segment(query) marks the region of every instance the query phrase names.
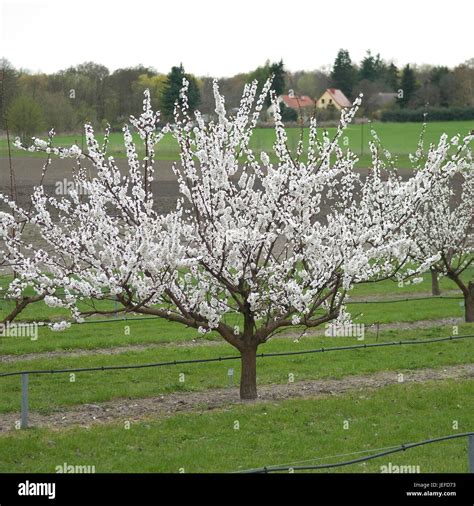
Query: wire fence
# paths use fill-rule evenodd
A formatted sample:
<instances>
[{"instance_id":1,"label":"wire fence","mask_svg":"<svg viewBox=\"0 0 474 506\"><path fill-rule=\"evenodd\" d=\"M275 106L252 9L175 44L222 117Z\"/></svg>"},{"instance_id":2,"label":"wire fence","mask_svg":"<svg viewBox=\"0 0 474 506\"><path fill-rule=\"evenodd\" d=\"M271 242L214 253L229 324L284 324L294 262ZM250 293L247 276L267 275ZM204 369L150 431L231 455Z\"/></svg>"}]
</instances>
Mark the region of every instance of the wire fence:
<instances>
[{"instance_id":1,"label":"wire fence","mask_svg":"<svg viewBox=\"0 0 474 506\"><path fill-rule=\"evenodd\" d=\"M0 373L0 377L16 376L28 374L55 374L83 372L89 372L147 368L191 364L218 362L241 359L241 355L234 355L230 356L224 356L202 359L177 360L143 364L122 365L112 366L101 366L82 368L54 369L46 369L28 370ZM474 338L474 334L470 335L452 336L438 338L393 341L377 343L366 343L358 345L354 345L334 347L323 347L315 349L283 352L263 353L256 353L257 358L263 358L293 356L329 352L353 350L360 349L379 348L388 346L405 345L416 345Z\"/></svg>"},{"instance_id":2,"label":"wire fence","mask_svg":"<svg viewBox=\"0 0 474 506\"><path fill-rule=\"evenodd\" d=\"M466 433L455 434L429 439L413 443L402 444L398 446L389 448L374 454L341 462L313 465L299 465L267 466L260 468L251 469L243 471L238 471L238 473L263 474L287 471L285 472L303 471L327 469L341 467L364 462L402 451L417 447L449 440L468 437L468 461L470 473L474 473L474 432L464 432Z\"/></svg>"},{"instance_id":3,"label":"wire fence","mask_svg":"<svg viewBox=\"0 0 474 506\"><path fill-rule=\"evenodd\" d=\"M23 429L28 427L29 409L29 376L35 374L69 374L83 372L91 372L149 368L181 365L186 364L197 364L228 361L241 359L241 355L235 355L231 356L221 356L212 358L200 359L177 360L154 363L88 367L78 368L25 370L0 373L0 378L16 376L21 376L22 387L21 388L21 415L19 428ZM403 345L414 345L443 342L464 339L474 338L474 334L470 335L454 336L439 338L412 340L404 340L381 343L374 343L345 346L320 348L307 350L284 352L262 353L256 354L257 358L278 357L293 356L338 351L377 348L388 346Z\"/></svg>"},{"instance_id":4,"label":"wire fence","mask_svg":"<svg viewBox=\"0 0 474 506\"><path fill-rule=\"evenodd\" d=\"M464 296L434 295L429 296L411 297L388 299L357 300L350 300L345 303L348 304L359 304L372 303L377 304L390 303L405 302L415 300L422 300L437 299L441 300L446 299L462 299ZM8 289L0 289L0 300L11 301L18 300L14 297L8 296ZM65 292L57 292L52 295L56 297L61 297L66 295ZM99 300L108 300L113 302L115 299L106 297Z\"/></svg>"}]
</instances>

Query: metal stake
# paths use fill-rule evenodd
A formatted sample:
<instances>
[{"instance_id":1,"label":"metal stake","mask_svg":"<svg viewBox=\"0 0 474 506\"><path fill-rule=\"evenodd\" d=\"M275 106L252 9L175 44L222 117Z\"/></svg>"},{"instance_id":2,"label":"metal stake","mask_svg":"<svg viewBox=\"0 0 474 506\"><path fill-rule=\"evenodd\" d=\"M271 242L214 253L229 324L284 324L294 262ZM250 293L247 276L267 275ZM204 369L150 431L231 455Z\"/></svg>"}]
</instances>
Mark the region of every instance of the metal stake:
<instances>
[{"instance_id":1,"label":"metal stake","mask_svg":"<svg viewBox=\"0 0 474 506\"><path fill-rule=\"evenodd\" d=\"M470 473L474 473L474 435L469 435L468 438L468 451L469 471Z\"/></svg>"},{"instance_id":2,"label":"metal stake","mask_svg":"<svg viewBox=\"0 0 474 506\"><path fill-rule=\"evenodd\" d=\"M20 428L23 429L28 427L28 410L29 412L28 403L28 382L29 378L27 373L22 374L22 390L21 411L21 415Z\"/></svg>"}]
</instances>

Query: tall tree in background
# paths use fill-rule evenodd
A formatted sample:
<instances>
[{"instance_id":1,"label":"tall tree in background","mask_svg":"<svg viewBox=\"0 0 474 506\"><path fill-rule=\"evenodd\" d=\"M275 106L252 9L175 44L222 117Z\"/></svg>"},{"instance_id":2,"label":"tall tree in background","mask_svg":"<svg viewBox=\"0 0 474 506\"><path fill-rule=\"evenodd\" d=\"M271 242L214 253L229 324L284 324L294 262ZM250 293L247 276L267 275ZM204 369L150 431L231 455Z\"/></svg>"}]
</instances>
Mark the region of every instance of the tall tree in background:
<instances>
[{"instance_id":1,"label":"tall tree in background","mask_svg":"<svg viewBox=\"0 0 474 506\"><path fill-rule=\"evenodd\" d=\"M6 117L8 124L12 131L20 137L23 142L26 142L31 136L40 132L44 126L43 112L39 104L33 99L27 96L21 95L14 100L6 112Z\"/></svg>"},{"instance_id":2,"label":"tall tree in background","mask_svg":"<svg viewBox=\"0 0 474 506\"><path fill-rule=\"evenodd\" d=\"M17 85L18 75L16 70L7 59L1 57L0 62L0 130L5 128L6 111L14 98L17 90Z\"/></svg>"},{"instance_id":3,"label":"tall tree in background","mask_svg":"<svg viewBox=\"0 0 474 506\"><path fill-rule=\"evenodd\" d=\"M162 111L166 119L172 119L174 111L175 104L179 98L180 92L183 86L183 79L187 79L189 83L188 94L187 92L188 104L190 111L194 111L199 103L200 101L200 92L196 80L193 76L186 74L182 64L178 67L174 66L171 70L167 77L167 81L164 87L162 99Z\"/></svg>"},{"instance_id":4,"label":"tall tree in background","mask_svg":"<svg viewBox=\"0 0 474 506\"><path fill-rule=\"evenodd\" d=\"M368 50L365 57L362 59L359 70L358 75L359 80L363 80L365 79L370 81L374 81L378 78L377 73L375 58L372 54L370 50Z\"/></svg>"},{"instance_id":5,"label":"tall tree in background","mask_svg":"<svg viewBox=\"0 0 474 506\"><path fill-rule=\"evenodd\" d=\"M95 107L95 116L98 121L104 120L105 108L105 87L106 79L109 75L109 69L103 65L92 62L86 62L76 66L77 73L87 77L88 83L88 93L90 94L91 100Z\"/></svg>"},{"instance_id":6,"label":"tall tree in background","mask_svg":"<svg viewBox=\"0 0 474 506\"><path fill-rule=\"evenodd\" d=\"M351 97L353 88L355 82L356 72L348 51L340 48L334 63L331 74L331 85L341 90L346 96Z\"/></svg>"},{"instance_id":7,"label":"tall tree in background","mask_svg":"<svg viewBox=\"0 0 474 506\"><path fill-rule=\"evenodd\" d=\"M135 111L141 106L142 98L140 91L136 88L135 84L141 76L145 75L149 77L157 74L153 69L147 68L139 64L138 66L118 69L111 74L106 80L105 117L112 122L115 127L122 127L123 122L126 121L127 117Z\"/></svg>"},{"instance_id":8,"label":"tall tree in background","mask_svg":"<svg viewBox=\"0 0 474 506\"><path fill-rule=\"evenodd\" d=\"M133 84L132 87L134 91L134 95L136 94L143 95L143 93L146 89L150 90L152 105L154 108L159 109L161 108L161 104L163 92L166 86L167 80L167 76L163 74L159 74L153 75L142 74L138 78Z\"/></svg>"},{"instance_id":9,"label":"tall tree in background","mask_svg":"<svg viewBox=\"0 0 474 506\"><path fill-rule=\"evenodd\" d=\"M400 86L402 93L397 99L400 107L405 108L410 102L416 90L416 78L413 70L408 63L404 68L402 74Z\"/></svg>"},{"instance_id":10,"label":"tall tree in background","mask_svg":"<svg viewBox=\"0 0 474 506\"><path fill-rule=\"evenodd\" d=\"M271 63L268 59L264 66L259 67L249 74L248 77L247 82L257 81L258 85L257 92L261 91L265 82L273 75L272 85L271 88L275 93L278 96L284 93L285 89L286 75L283 60ZM271 97L268 95L265 102L268 107L271 102Z\"/></svg>"},{"instance_id":11,"label":"tall tree in background","mask_svg":"<svg viewBox=\"0 0 474 506\"><path fill-rule=\"evenodd\" d=\"M277 97L285 92L285 82L286 72L284 66L283 60L278 61L280 62L276 62L270 65L270 75L273 75L272 85L272 89L275 93ZM270 96L266 99L270 101Z\"/></svg>"},{"instance_id":12,"label":"tall tree in background","mask_svg":"<svg viewBox=\"0 0 474 506\"><path fill-rule=\"evenodd\" d=\"M390 65L386 68L385 75L385 80L386 84L390 87L392 91L397 91L399 87L399 71L397 67L394 63L390 63Z\"/></svg>"},{"instance_id":13,"label":"tall tree in background","mask_svg":"<svg viewBox=\"0 0 474 506\"><path fill-rule=\"evenodd\" d=\"M456 84L454 81L454 77L448 67L444 66L437 66L432 69L429 76L429 80L430 84L435 86L439 91L439 105L445 107L450 106L450 101L452 97L453 88L456 88Z\"/></svg>"}]
</instances>

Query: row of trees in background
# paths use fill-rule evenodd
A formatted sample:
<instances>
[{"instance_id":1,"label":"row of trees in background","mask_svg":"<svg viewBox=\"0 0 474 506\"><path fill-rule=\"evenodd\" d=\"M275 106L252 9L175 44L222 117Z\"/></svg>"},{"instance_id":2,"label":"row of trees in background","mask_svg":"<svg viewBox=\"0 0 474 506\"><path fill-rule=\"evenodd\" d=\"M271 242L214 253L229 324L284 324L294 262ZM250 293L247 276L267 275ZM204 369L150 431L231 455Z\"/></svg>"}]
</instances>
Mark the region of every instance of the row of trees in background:
<instances>
[{"instance_id":1,"label":"row of trees in background","mask_svg":"<svg viewBox=\"0 0 474 506\"><path fill-rule=\"evenodd\" d=\"M142 65L110 71L107 67L93 62L88 62L51 74L33 73L13 67L5 58L0 63L0 106L1 130L5 128L5 119L9 118L11 129L24 138L53 126L60 132L79 131L86 120L97 126L110 123L113 129L119 129L129 116L139 107L144 89L150 89L154 107L160 109L165 120L171 120L174 106L184 76L189 80L189 104L192 111L197 105L204 114L213 115L215 106L212 90L213 78L192 76L180 65L173 67L167 75ZM424 108L428 106L441 108L474 106L474 58L452 69L442 66L423 66L398 68L394 63L383 60L379 54L375 56L369 51L359 64L352 63L349 51L340 49L330 71L323 70L290 72L285 69L284 62L267 62L253 71L221 79L220 84L230 110L238 108L243 86L255 79L263 84L270 75L274 75L273 88L277 95L292 89L299 95L307 95L317 99L329 87L340 88L350 100L364 92L363 114L373 116L375 112L388 107L395 110ZM396 101L379 101L380 97L390 98L390 94L396 94Z\"/></svg>"},{"instance_id":2,"label":"row of trees in background","mask_svg":"<svg viewBox=\"0 0 474 506\"><path fill-rule=\"evenodd\" d=\"M330 81L333 86L342 90L348 97L352 98L360 93L364 93L367 112L372 112L379 105L375 99L379 94L390 93L396 93L396 100L394 109L420 109L428 107L436 108L467 107L474 106L474 57L452 69L445 66L435 66L425 65L414 67L407 64L401 70L392 62L388 63L381 58L379 53L375 56L369 51L358 66L353 63L347 50L341 49L336 58L330 76Z\"/></svg>"}]
</instances>

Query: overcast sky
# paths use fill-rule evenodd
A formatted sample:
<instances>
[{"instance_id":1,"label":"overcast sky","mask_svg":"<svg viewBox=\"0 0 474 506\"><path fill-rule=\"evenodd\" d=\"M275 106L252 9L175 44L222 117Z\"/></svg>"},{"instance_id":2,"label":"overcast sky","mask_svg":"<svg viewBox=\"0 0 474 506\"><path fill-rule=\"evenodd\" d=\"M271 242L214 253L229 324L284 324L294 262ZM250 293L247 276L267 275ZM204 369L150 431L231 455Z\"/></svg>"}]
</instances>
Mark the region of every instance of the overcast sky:
<instances>
[{"instance_id":1,"label":"overcast sky","mask_svg":"<svg viewBox=\"0 0 474 506\"><path fill-rule=\"evenodd\" d=\"M289 70L309 70L331 65L339 48L348 48L353 61L359 62L368 48L399 65L409 63L424 63L454 66L474 56L473 30L474 4L473 0L453 0L449 2L437 0L395 0L391 1L361 0L295 0L32 0L0 0L1 12L0 56L7 57L15 66L35 71L53 72L86 61L101 63L113 70L120 67L134 66L140 63L167 74L171 66L182 62L188 72L203 76L228 76L251 70L266 61L283 59Z\"/></svg>"}]
</instances>

